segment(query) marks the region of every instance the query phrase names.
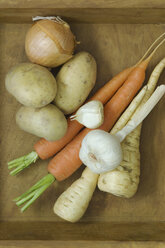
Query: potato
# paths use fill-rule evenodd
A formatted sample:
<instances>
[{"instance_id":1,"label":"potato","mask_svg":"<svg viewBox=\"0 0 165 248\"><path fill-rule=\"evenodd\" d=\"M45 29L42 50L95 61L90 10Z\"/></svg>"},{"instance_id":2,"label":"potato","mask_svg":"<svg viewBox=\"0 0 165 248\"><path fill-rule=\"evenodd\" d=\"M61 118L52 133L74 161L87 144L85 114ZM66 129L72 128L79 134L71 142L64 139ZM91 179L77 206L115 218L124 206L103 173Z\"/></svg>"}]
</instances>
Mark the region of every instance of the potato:
<instances>
[{"instance_id":1,"label":"potato","mask_svg":"<svg viewBox=\"0 0 165 248\"><path fill-rule=\"evenodd\" d=\"M22 106L18 111L16 115L16 122L21 129L25 131L40 137L42 137L50 141L54 141L59 139L63 137L65 134L67 130L67 121L64 115L57 107L52 104L50 104L42 108L35 108Z\"/></svg>"},{"instance_id":2,"label":"potato","mask_svg":"<svg viewBox=\"0 0 165 248\"><path fill-rule=\"evenodd\" d=\"M57 81L57 94L55 98L54 103L66 114L71 114L81 106L88 96L90 92L94 86L96 81L96 69L97 71L95 59L88 53L86 52L81 52L77 54L70 60L65 64L63 66L59 72L56 79Z\"/></svg>"},{"instance_id":3,"label":"potato","mask_svg":"<svg viewBox=\"0 0 165 248\"><path fill-rule=\"evenodd\" d=\"M26 106L31 107L35 107L37 108L42 107L48 104L53 101L56 95L57 90L57 86L56 81L53 75L45 68L41 66L35 64L29 63L21 63L11 68L9 72L7 74L5 82L6 86L6 89L21 103Z\"/></svg>"}]
</instances>

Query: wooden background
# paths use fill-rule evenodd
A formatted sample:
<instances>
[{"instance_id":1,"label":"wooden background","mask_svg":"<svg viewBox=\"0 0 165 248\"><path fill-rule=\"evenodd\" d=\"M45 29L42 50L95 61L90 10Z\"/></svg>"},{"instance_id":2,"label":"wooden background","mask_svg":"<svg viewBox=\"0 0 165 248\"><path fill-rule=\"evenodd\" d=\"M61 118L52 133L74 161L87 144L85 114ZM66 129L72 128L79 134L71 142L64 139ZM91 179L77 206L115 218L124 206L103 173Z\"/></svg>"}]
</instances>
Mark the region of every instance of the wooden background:
<instances>
[{"instance_id":1,"label":"wooden background","mask_svg":"<svg viewBox=\"0 0 165 248\"><path fill-rule=\"evenodd\" d=\"M165 173L165 155L164 151L165 141L165 134L164 130L165 122L164 110L165 106L165 102L163 98L145 121L142 129L141 142L141 173L139 189L135 197L129 200L118 198L112 195L101 192L97 189L95 192L87 212L79 223L73 225L65 222L53 214L52 208L54 203L57 198L73 181L79 177L83 168L79 169L74 175L64 182L56 183L48 189L32 207L21 215L18 209L12 201L12 199L21 194L43 176L47 173L46 168L48 161L39 161L17 177L10 177L7 167L7 162L31 151L34 143L39 139L18 129L15 122L15 114L20 105L5 89L4 84L5 76L10 67L17 63L27 61L24 49L24 41L25 35L30 25L28 24L0 24L0 95L0 117L0 197L1 201L0 208L0 239L44 239L69 240L165 240L165 232L165 181L164 177ZM148 47L165 29L165 24L96 24L80 24L72 23L71 27L77 38L82 43L77 47L77 51L82 50L86 50L92 54L96 59L98 66L98 71L97 84L94 90L96 90L113 76L123 69L136 63L144 53ZM35 2L29 1L29 6L27 18L23 16L23 12L17 12L11 9L4 12L3 10L8 7L5 1L1 0L0 21L6 22L9 13L16 13L9 18L9 22L14 20L17 15L16 22L23 20L29 22L30 15L35 12L29 8ZM146 82L154 66L165 56L165 46L163 45L158 51L154 57L147 71ZM137 7L147 8L146 1L137 1ZM129 12L118 17L113 21L118 23L121 19L125 22L124 15L128 16ZM93 17L88 22L98 22L99 10ZM162 73L159 83L164 83L165 72ZM162 1L158 1L158 7L164 10ZM19 8L19 2L15 0L15 8ZM137 21L143 16L136 14ZM44 3L42 0L40 7L44 8ZM89 17L90 9L85 13ZM110 1L114 6L115 8L115 1ZM48 3L51 9L51 0ZM164 19L163 12L160 12ZM151 15L149 19L152 23ZM104 17L104 11L101 15Z\"/></svg>"},{"instance_id":2,"label":"wooden background","mask_svg":"<svg viewBox=\"0 0 165 248\"><path fill-rule=\"evenodd\" d=\"M12 201L13 198L19 195L23 192L31 185L47 173L46 170L47 161L39 161L21 174L16 177L8 176L7 162L31 151L34 143L38 138L22 131L15 125L15 114L20 105L5 89L4 84L4 79L7 72L11 66L19 62L23 62L27 60L24 50L24 37L29 25L17 25L7 24L1 26L1 42L0 47L1 51L1 86L0 84L2 96L0 100L1 108L1 142L2 148L0 152L1 156L1 171L0 175L1 179L1 199L3 200L1 206L1 219L5 221L9 220L16 221L20 220L47 221L62 221L53 214L52 208L55 201L60 194L65 189L80 175L81 169L70 178L63 182L55 184L46 191L33 205L30 209L23 214L20 213ZM142 131L141 146L141 160L142 168L141 181L138 192L134 198L128 200L119 198L96 190L88 210L82 221L158 221L165 220L164 206L165 202L165 189L164 185L165 181L164 176L165 172L164 161L164 127L165 123L164 110L164 98L156 107L144 123ZM97 83L94 91L110 79L114 75L126 67L136 63L154 39L165 30L163 25L138 25L134 26L130 25L118 25L102 24L98 25L74 24L72 28L77 37L77 39L81 41L81 45L77 47L77 50L86 50L95 56L98 66L98 72ZM163 45L153 59L148 70L146 80L154 66L163 56L165 49ZM163 73L160 79L159 83L164 83L164 77L165 73Z\"/></svg>"},{"instance_id":3,"label":"wooden background","mask_svg":"<svg viewBox=\"0 0 165 248\"><path fill-rule=\"evenodd\" d=\"M42 0L34 0L36 1L30 0L13 0L15 1L9 0L1 0L0 5L1 8L14 8L12 9L19 8L46 8L44 9L51 8L101 8L150 8L165 8L165 2L161 0L146 0L148 1L140 0L123 0L125 1L119 0L96 0L98 1L92 0L81 0L77 1L71 0L67 1L63 0L54 0L56 1L50 0L46 0L48 1Z\"/></svg>"},{"instance_id":4,"label":"wooden background","mask_svg":"<svg viewBox=\"0 0 165 248\"><path fill-rule=\"evenodd\" d=\"M31 16L42 15L42 16L59 15L65 17L70 22L103 23L165 23L165 1L161 0L107 0L81 0L77 1L73 0L65 1L67 0L27 0L0 0L0 22L9 23L7 22L16 23L31 23Z\"/></svg>"},{"instance_id":5,"label":"wooden background","mask_svg":"<svg viewBox=\"0 0 165 248\"><path fill-rule=\"evenodd\" d=\"M82 241L77 241L73 243L71 240L71 242L55 241L57 242L51 241L7 241L3 241L1 242L0 243L0 248L30 248L77 248L77 247L84 248L163 248L165 247L165 243L163 242L112 242L114 241L107 242L109 241L102 242L96 241L98 242Z\"/></svg>"}]
</instances>

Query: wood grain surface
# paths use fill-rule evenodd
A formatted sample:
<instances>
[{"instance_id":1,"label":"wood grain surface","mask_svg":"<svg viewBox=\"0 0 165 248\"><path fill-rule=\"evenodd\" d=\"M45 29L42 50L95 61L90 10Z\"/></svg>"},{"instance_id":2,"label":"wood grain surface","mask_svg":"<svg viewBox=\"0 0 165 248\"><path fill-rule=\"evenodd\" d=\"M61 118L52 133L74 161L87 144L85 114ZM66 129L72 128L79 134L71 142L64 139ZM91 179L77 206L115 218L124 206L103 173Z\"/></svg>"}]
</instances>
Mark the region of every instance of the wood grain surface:
<instances>
[{"instance_id":1,"label":"wood grain surface","mask_svg":"<svg viewBox=\"0 0 165 248\"><path fill-rule=\"evenodd\" d=\"M27 61L24 49L24 40L26 32L29 28L29 24L0 24L0 90L1 94L0 101L0 195L1 202L0 207L0 239L30 239L83 240L108 240L112 239L117 240L165 240L165 213L164 209L165 205L165 168L164 164L165 158L164 148L165 142L165 134L164 130L165 122L165 117L164 112L165 102L163 98L145 121L142 129L141 142L141 173L139 189L136 195L131 200L123 199L101 192L97 189L86 213L79 224L74 225L63 221L53 214L52 208L54 203L57 198L75 179L79 177L83 168L81 168L72 176L67 180L60 183L56 183L52 186L34 203L32 207L23 214L20 213L18 209L12 201L12 199L24 192L30 186L47 173L46 168L48 161L39 161L17 177L10 177L7 167L7 162L31 151L34 143L38 138L22 131L16 126L15 119L15 114L20 105L5 89L4 82L6 74L10 67L18 63ZM92 93L117 73L123 69L136 63L156 37L165 31L165 25L145 25L81 24L73 24L71 27L81 44L77 47L77 51L86 50L92 54L96 59L98 66L98 74L96 87ZM146 82L155 65L165 56L165 46L162 46L155 55L147 71ZM164 83L165 71L159 80L159 84Z\"/></svg>"},{"instance_id":2,"label":"wood grain surface","mask_svg":"<svg viewBox=\"0 0 165 248\"><path fill-rule=\"evenodd\" d=\"M70 22L102 23L165 23L165 1L161 0L123 0L85 0L81 0L77 1L73 0L65 1L67 0L34 0L0 0L0 22L7 23L30 23L32 16L40 15L45 16L55 15L59 15L64 18Z\"/></svg>"},{"instance_id":3,"label":"wood grain surface","mask_svg":"<svg viewBox=\"0 0 165 248\"><path fill-rule=\"evenodd\" d=\"M121 221L114 223L110 221L108 222L101 222L97 221L93 222L79 222L74 224L66 222L58 222L36 221L27 221L21 220L17 222L10 221L0 222L0 240L40 240L73 241L81 240L86 241L108 241L112 240L119 241L165 241L165 226L164 222L146 222L148 223L140 222L129 222L131 223Z\"/></svg>"},{"instance_id":4,"label":"wood grain surface","mask_svg":"<svg viewBox=\"0 0 165 248\"><path fill-rule=\"evenodd\" d=\"M0 3L0 8L39 8L37 7L44 8L151 8L165 8L165 2L161 0L132 0L96 0L81 0L77 1L73 0L65 1L67 0L55 0L57 1L51 0L46 0L48 1L42 0L14 0L1 0Z\"/></svg>"},{"instance_id":5,"label":"wood grain surface","mask_svg":"<svg viewBox=\"0 0 165 248\"><path fill-rule=\"evenodd\" d=\"M88 241L77 241L73 242L71 241L67 242L63 241L55 241L57 242L51 241L1 241L0 244L0 248L48 248L78 248L76 247L85 248L163 248L165 247L165 243L163 242L123 242L105 241L101 242L97 241L98 242Z\"/></svg>"},{"instance_id":6,"label":"wood grain surface","mask_svg":"<svg viewBox=\"0 0 165 248\"><path fill-rule=\"evenodd\" d=\"M134 24L147 23L152 24L165 23L165 7L161 7L135 8L124 8L120 7L116 8L114 7L108 8L78 8L74 7L74 4L70 4L70 8L64 7L56 7L59 6L55 4L51 7L49 7L49 1L47 8L41 8L39 3L39 7L35 8L36 7L30 8L25 8L26 4L21 8L18 7L22 5L18 4L16 8L6 8L0 7L0 22L5 23L31 23L32 16L57 16L57 15L61 17L67 21L73 23L108 23L121 24L125 23L126 24L130 23ZM14 0L10 3L15 2Z\"/></svg>"}]
</instances>

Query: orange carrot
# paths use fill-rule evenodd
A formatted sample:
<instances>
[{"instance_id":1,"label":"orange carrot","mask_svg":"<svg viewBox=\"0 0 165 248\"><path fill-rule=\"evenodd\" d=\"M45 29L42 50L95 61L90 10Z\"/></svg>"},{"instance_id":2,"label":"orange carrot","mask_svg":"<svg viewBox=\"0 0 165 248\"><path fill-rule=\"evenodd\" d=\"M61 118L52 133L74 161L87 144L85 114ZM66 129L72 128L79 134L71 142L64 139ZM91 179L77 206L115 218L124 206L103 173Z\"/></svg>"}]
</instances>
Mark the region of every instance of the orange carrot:
<instances>
[{"instance_id":1,"label":"orange carrot","mask_svg":"<svg viewBox=\"0 0 165 248\"><path fill-rule=\"evenodd\" d=\"M83 127L83 125L82 125L75 120L76 121L71 121L69 117L68 120L68 130L65 136L59 140L52 142L48 141L43 138L41 138L36 144L35 142L34 148L38 155L41 159L46 159L52 156L58 152L75 137L78 133ZM129 74L133 69L133 67L131 67L124 70L118 74L108 82L100 89L98 90L90 100L98 100L102 102L104 104L111 98L118 89L124 83L127 78Z\"/></svg>"},{"instance_id":2,"label":"orange carrot","mask_svg":"<svg viewBox=\"0 0 165 248\"><path fill-rule=\"evenodd\" d=\"M21 206L24 202L26 204L21 208L21 212L27 209L55 180L61 181L66 179L72 174L80 167L82 163L79 157L79 152L83 138L92 130L86 128L78 134L72 141L49 162L48 166L48 170L49 174L44 177L27 191L19 197L15 199L17 206ZM128 105L131 101L144 82L145 76L145 71L148 64L151 58L150 56L149 58L142 62L134 68L123 85L112 98L105 106L104 112L105 116L104 122L100 129L107 131L111 129L115 122L123 111Z\"/></svg>"}]
</instances>

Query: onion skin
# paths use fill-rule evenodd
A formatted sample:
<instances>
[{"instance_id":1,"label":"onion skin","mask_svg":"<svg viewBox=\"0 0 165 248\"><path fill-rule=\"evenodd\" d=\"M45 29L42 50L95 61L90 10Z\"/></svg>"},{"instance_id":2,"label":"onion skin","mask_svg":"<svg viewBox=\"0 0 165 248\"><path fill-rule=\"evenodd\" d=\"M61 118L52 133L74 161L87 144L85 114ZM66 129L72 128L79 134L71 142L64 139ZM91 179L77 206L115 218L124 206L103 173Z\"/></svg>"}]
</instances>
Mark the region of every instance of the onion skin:
<instances>
[{"instance_id":1,"label":"onion skin","mask_svg":"<svg viewBox=\"0 0 165 248\"><path fill-rule=\"evenodd\" d=\"M67 23L63 23L55 22L51 20L41 20L36 22L35 22L29 30L26 35L25 42L25 49L27 56L31 62L42 65L48 67L56 67L64 63L70 59L71 58L74 51L75 45L76 44L74 35L73 34L70 29L69 25Z\"/></svg>"}]
</instances>

